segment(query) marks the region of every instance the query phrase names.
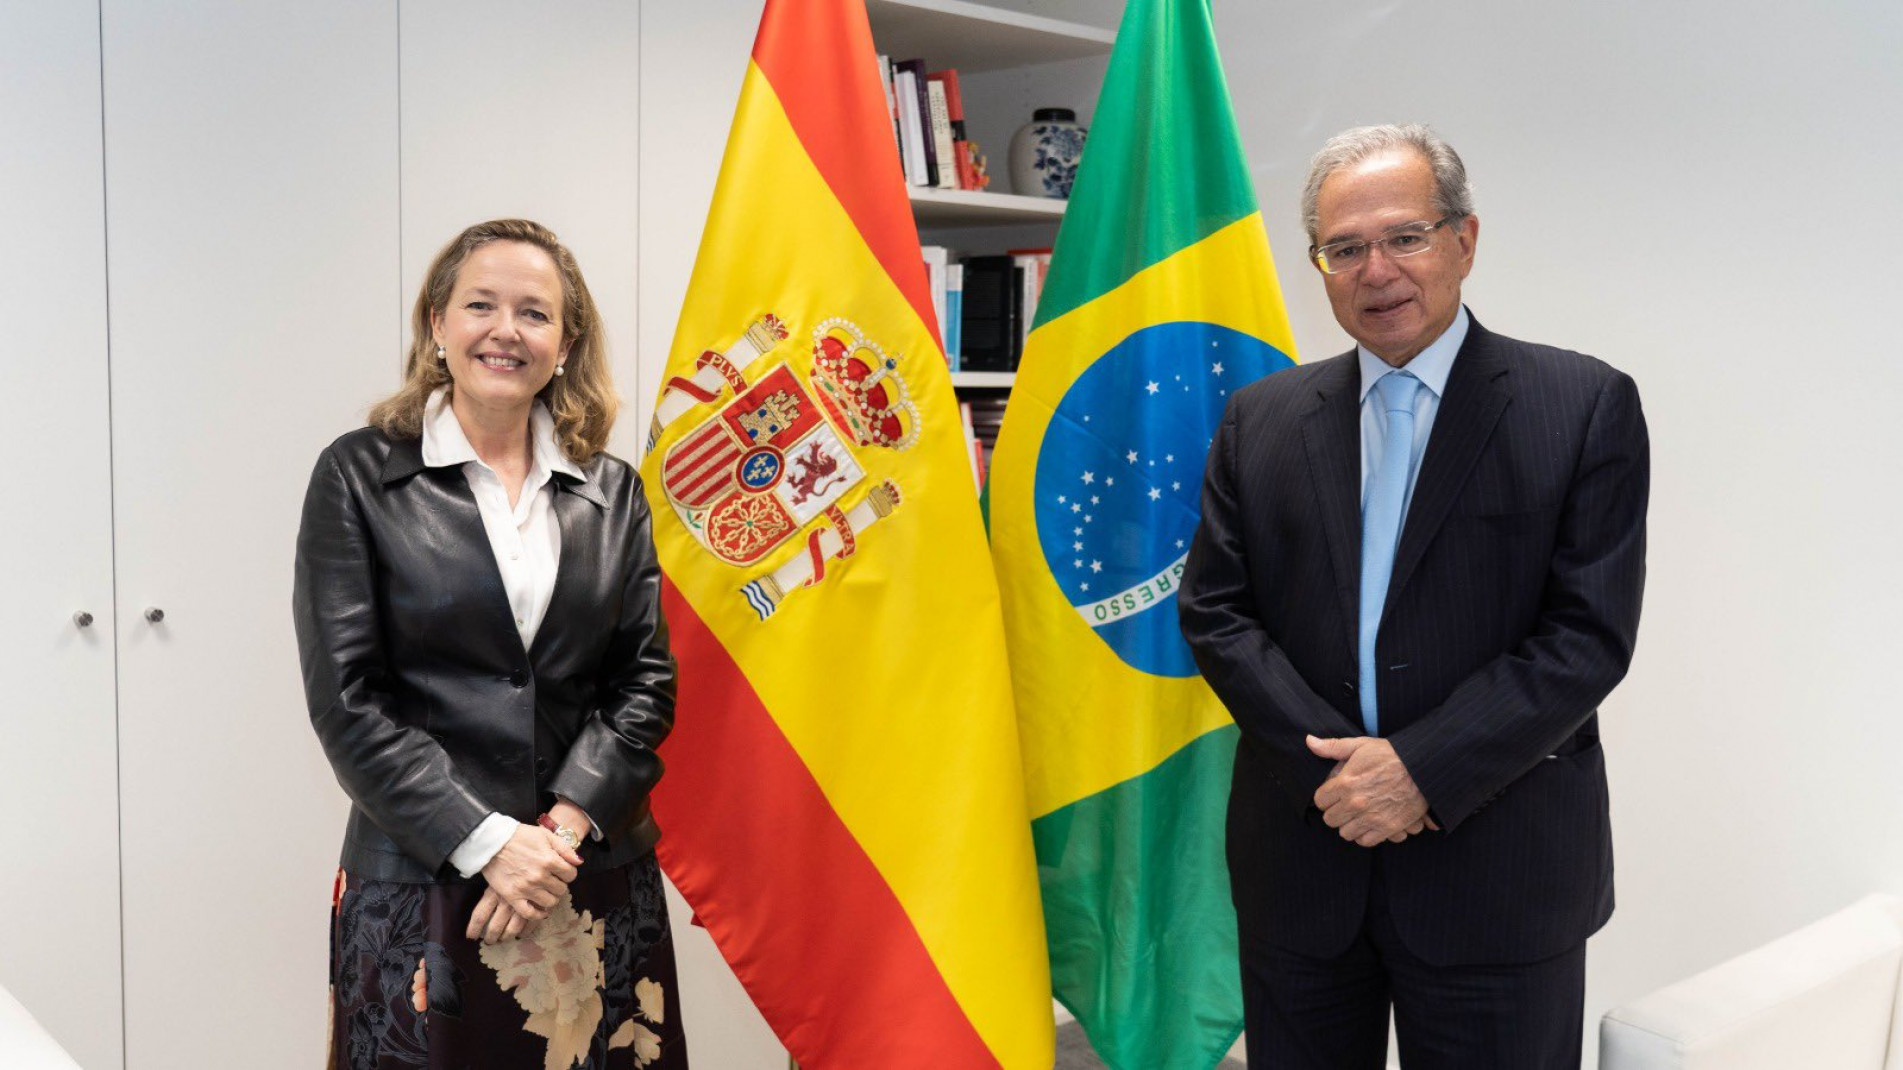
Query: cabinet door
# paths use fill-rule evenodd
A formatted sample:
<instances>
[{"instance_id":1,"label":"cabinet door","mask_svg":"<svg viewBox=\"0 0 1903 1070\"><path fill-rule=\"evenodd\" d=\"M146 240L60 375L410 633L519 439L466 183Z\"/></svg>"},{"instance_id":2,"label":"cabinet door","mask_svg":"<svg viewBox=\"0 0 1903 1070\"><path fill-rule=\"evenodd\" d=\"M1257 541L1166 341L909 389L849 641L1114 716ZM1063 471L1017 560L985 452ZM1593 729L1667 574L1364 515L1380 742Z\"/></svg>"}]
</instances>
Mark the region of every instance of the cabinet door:
<instances>
[{"instance_id":1,"label":"cabinet door","mask_svg":"<svg viewBox=\"0 0 1903 1070\"><path fill-rule=\"evenodd\" d=\"M127 1056L137 1070L312 1066L325 1052L327 923L345 804L307 722L290 615L294 539L308 474L322 446L361 422L367 405L392 387L400 334L396 6L391 0L342 0L292 5L210 0L173 4L104 0L102 10L110 274L124 844Z\"/></svg>"},{"instance_id":2,"label":"cabinet door","mask_svg":"<svg viewBox=\"0 0 1903 1070\"><path fill-rule=\"evenodd\" d=\"M10 399L8 436L16 462L9 466L0 539L4 597L0 597L0 650L6 651L7 691L0 707L0 833L0 918L7 919L0 980L85 1067L121 1067L117 758L115 736L111 515L98 13L94 2L62 2L0 5L0 196L10 208L0 265L0 321L8 325L3 365Z\"/></svg>"}]
</instances>

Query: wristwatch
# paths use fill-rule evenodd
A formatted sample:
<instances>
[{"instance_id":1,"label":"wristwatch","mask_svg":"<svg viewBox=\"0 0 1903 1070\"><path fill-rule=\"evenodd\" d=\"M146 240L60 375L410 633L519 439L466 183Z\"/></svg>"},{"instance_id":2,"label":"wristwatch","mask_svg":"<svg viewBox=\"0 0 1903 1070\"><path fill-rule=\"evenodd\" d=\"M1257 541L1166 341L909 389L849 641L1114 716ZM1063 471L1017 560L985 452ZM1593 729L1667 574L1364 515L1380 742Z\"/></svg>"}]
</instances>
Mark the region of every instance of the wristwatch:
<instances>
[{"instance_id":1,"label":"wristwatch","mask_svg":"<svg viewBox=\"0 0 1903 1070\"><path fill-rule=\"evenodd\" d=\"M577 832L568 826L560 824L548 813L544 812L537 819L537 824L549 831L562 841L573 851L578 851L581 844L581 838Z\"/></svg>"}]
</instances>

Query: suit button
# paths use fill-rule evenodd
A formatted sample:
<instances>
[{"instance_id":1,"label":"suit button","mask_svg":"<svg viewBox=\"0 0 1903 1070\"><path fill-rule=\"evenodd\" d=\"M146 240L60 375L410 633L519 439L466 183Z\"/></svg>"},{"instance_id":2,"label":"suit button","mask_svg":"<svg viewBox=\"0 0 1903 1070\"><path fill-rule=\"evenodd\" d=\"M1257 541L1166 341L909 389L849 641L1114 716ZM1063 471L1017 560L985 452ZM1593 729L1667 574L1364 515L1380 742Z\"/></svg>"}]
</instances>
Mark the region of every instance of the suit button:
<instances>
[{"instance_id":1,"label":"suit button","mask_svg":"<svg viewBox=\"0 0 1903 1070\"><path fill-rule=\"evenodd\" d=\"M529 673L525 670L517 670L510 675L509 680L512 686L518 689L526 687L529 681Z\"/></svg>"},{"instance_id":2,"label":"suit button","mask_svg":"<svg viewBox=\"0 0 1903 1070\"><path fill-rule=\"evenodd\" d=\"M548 759L539 757L534 761L534 767L537 774L547 774L549 767Z\"/></svg>"}]
</instances>

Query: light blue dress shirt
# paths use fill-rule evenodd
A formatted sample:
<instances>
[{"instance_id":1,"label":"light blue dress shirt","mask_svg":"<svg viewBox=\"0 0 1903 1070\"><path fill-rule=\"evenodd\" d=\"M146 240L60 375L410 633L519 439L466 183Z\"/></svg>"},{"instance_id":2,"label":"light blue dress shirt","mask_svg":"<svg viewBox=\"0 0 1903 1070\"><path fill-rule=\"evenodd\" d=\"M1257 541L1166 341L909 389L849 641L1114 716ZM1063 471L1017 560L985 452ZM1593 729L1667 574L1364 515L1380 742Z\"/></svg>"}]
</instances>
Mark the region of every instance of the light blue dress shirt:
<instances>
[{"instance_id":1,"label":"light blue dress shirt","mask_svg":"<svg viewBox=\"0 0 1903 1070\"><path fill-rule=\"evenodd\" d=\"M1405 365L1404 369L1420 380L1427 389L1416 391L1414 446L1410 457L1409 476L1402 514L1404 518L1420 471L1420 466L1455 358L1468 332L1470 319L1464 305L1444 333ZM1361 503L1365 510L1372 458L1380 458L1385 442L1385 419L1378 406L1370 400L1375 382L1393 368L1363 347L1357 346L1360 373Z\"/></svg>"}]
</instances>

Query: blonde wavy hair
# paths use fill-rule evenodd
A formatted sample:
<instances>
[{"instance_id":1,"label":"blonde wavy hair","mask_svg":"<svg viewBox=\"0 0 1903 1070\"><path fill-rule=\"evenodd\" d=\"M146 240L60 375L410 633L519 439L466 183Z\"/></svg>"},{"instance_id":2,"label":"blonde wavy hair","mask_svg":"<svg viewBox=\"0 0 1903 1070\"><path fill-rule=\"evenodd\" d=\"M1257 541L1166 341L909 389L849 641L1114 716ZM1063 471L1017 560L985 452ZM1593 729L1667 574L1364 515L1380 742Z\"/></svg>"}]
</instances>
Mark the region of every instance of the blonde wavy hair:
<instances>
[{"instance_id":1,"label":"blonde wavy hair","mask_svg":"<svg viewBox=\"0 0 1903 1070\"><path fill-rule=\"evenodd\" d=\"M584 464L605 449L620 404L614 388L598 311L573 255L547 227L525 219L500 219L469 226L439 252L428 269L412 313L413 340L400 390L371 408L367 421L395 439L420 438L427 401L438 387L455 388L445 365L436 358L432 329L433 314L446 310L459 273L469 256L478 248L495 241L517 241L536 246L551 255L561 279L563 294L561 325L567 352L563 375L555 376L537 396L549 409L563 454L577 464Z\"/></svg>"}]
</instances>

